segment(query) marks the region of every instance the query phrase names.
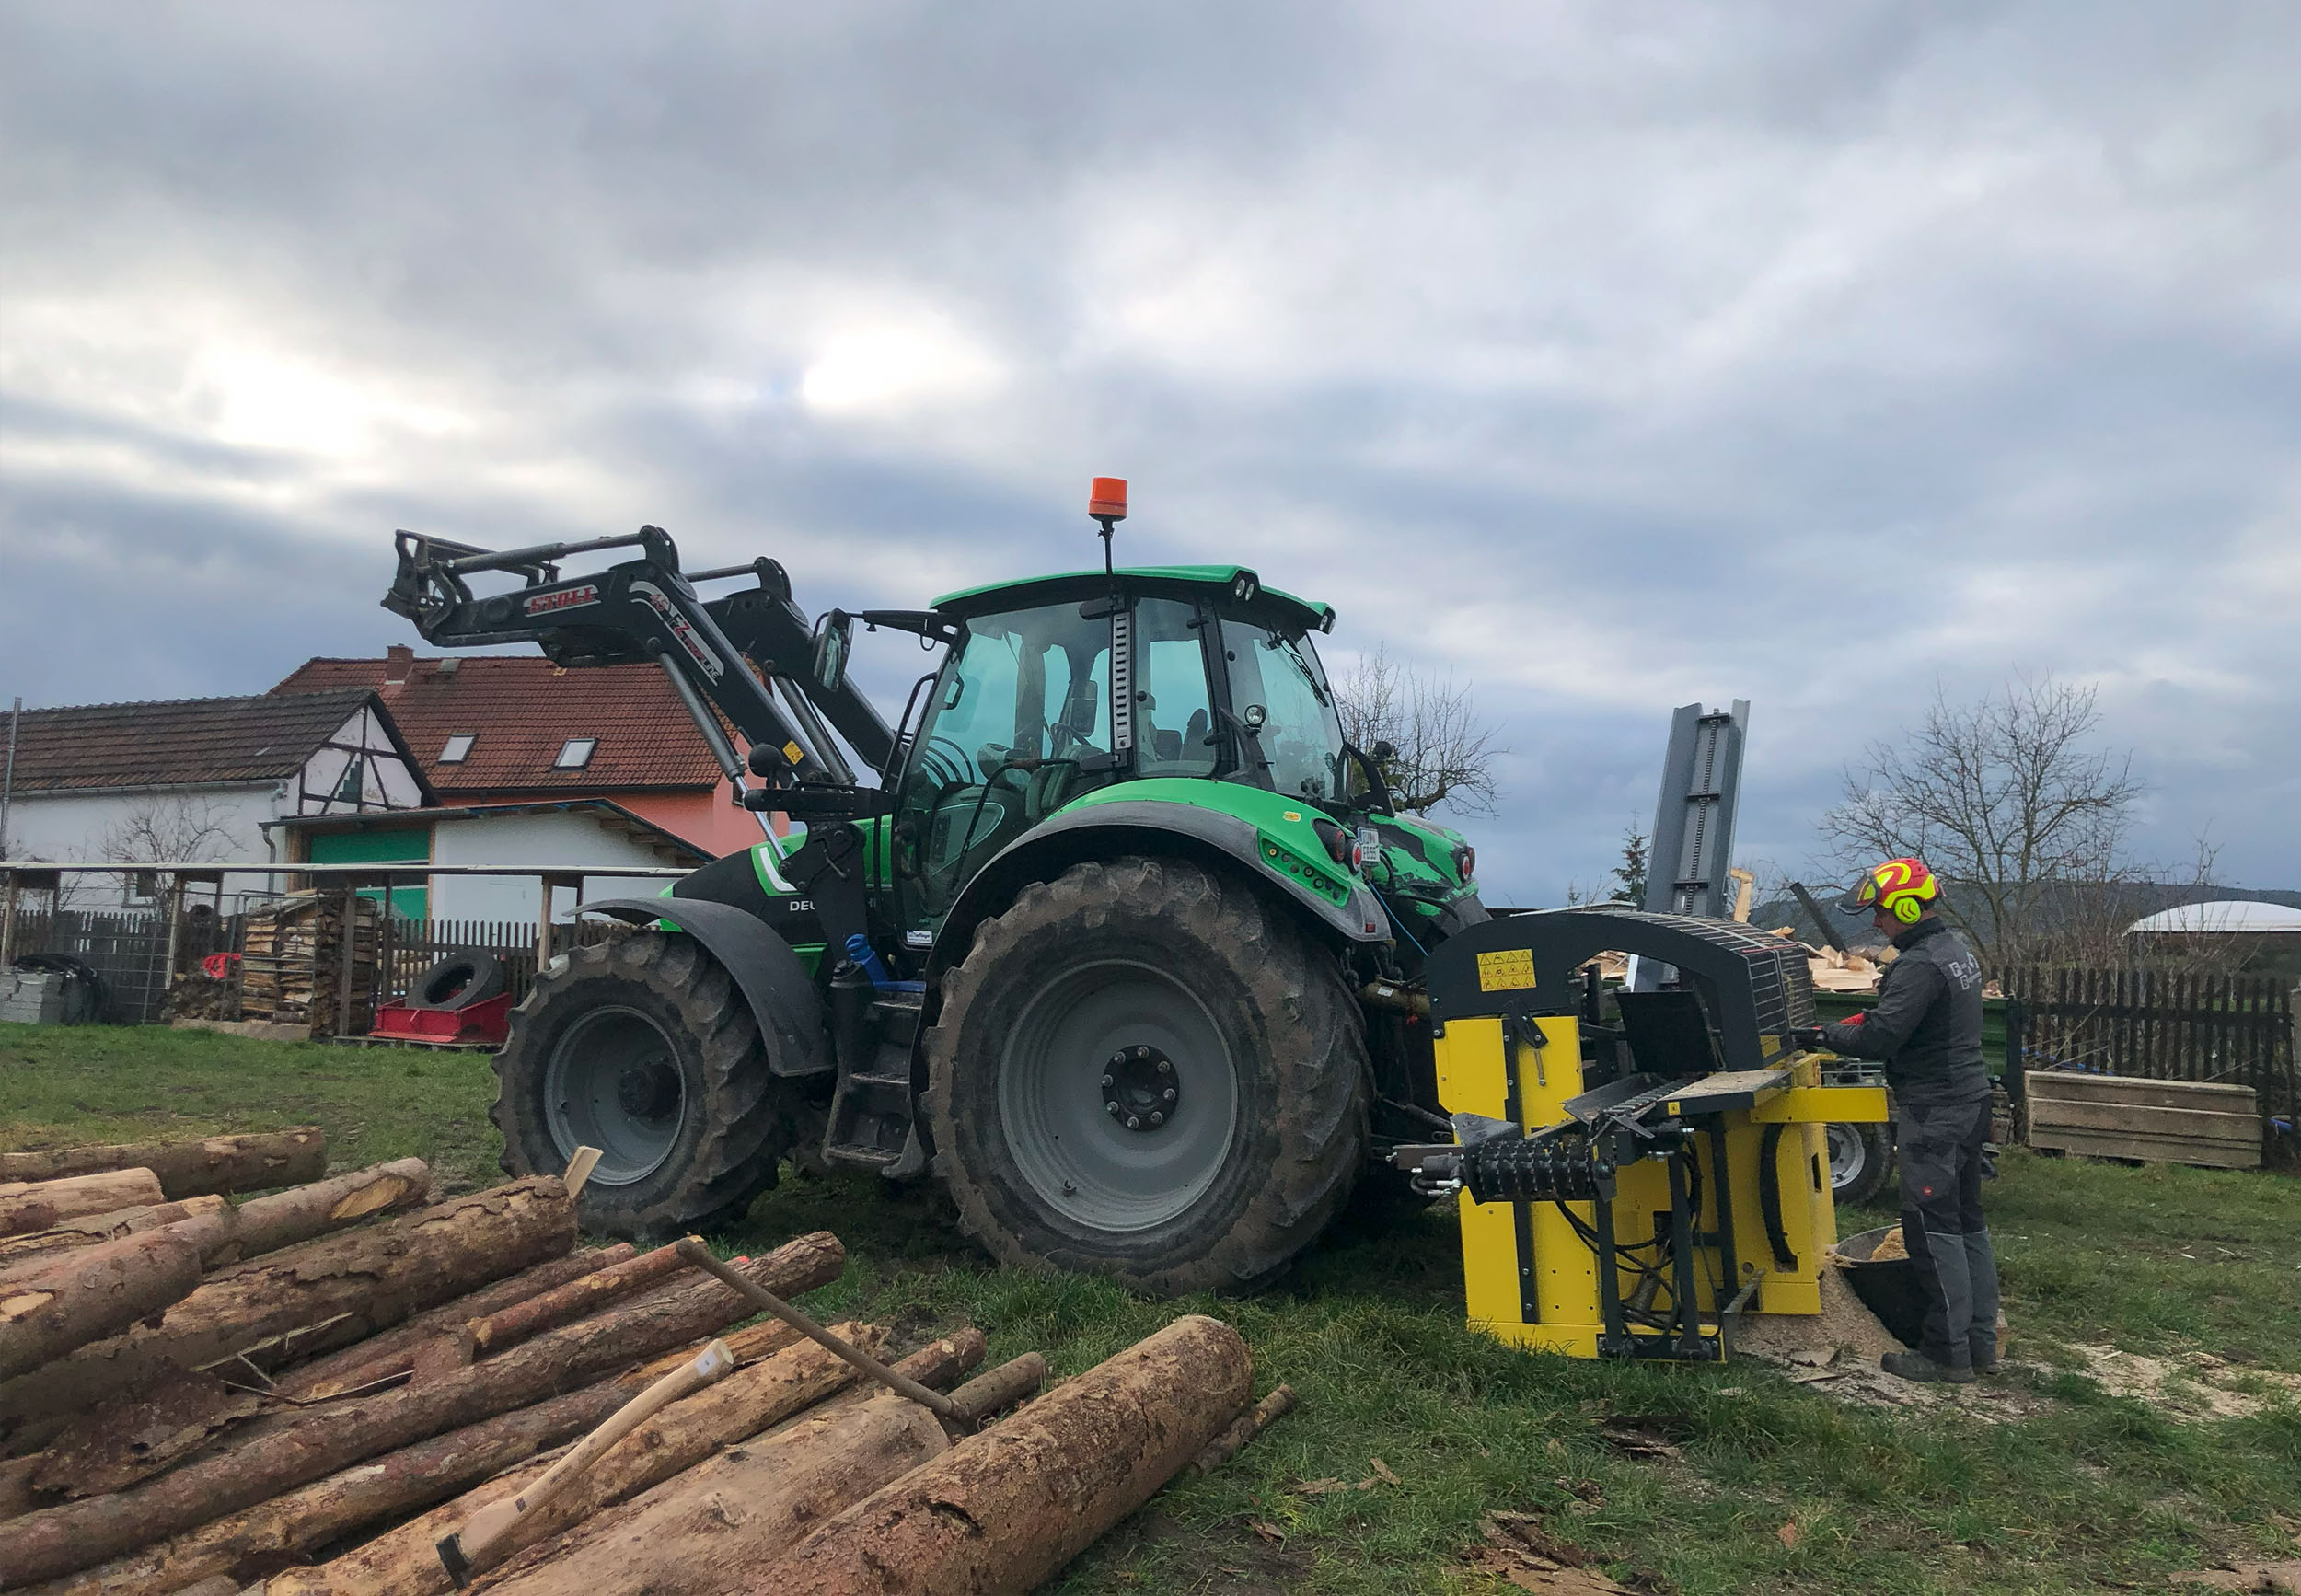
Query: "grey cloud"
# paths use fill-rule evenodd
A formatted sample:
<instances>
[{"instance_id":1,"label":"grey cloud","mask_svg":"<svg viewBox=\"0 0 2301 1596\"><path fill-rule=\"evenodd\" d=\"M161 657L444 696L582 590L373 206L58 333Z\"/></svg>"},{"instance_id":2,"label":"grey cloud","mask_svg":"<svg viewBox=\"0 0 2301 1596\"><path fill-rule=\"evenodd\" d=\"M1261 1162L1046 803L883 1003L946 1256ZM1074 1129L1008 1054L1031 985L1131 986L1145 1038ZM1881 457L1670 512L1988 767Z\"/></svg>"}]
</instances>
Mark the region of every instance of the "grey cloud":
<instances>
[{"instance_id":1,"label":"grey cloud","mask_svg":"<svg viewBox=\"0 0 2301 1596\"><path fill-rule=\"evenodd\" d=\"M17 7L0 43L0 688L45 701L251 689L313 652L371 652L403 634L376 608L396 524L504 542L666 524L696 563L776 554L813 605L917 602L947 586L1097 558L1078 499L1092 472L1134 477L1138 558L1239 559L1344 607L1336 653L1375 643L1470 679L1514 751L1506 814L1473 824L1498 896L1544 902L1606 868L1621 824L1648 817L1669 708L1691 699L1757 700L1743 850L1796 867L1841 765L1944 690L1971 696L2020 669L2099 680L2114 738L2143 746L2155 792L2142 841L2168 859L2209 826L2245 880L2301 880L2288 814L2301 761L2271 730L2294 718L2296 443L2301 25L2273 6L1072 6ZM869 679L898 695L912 665L887 653Z\"/></svg>"}]
</instances>

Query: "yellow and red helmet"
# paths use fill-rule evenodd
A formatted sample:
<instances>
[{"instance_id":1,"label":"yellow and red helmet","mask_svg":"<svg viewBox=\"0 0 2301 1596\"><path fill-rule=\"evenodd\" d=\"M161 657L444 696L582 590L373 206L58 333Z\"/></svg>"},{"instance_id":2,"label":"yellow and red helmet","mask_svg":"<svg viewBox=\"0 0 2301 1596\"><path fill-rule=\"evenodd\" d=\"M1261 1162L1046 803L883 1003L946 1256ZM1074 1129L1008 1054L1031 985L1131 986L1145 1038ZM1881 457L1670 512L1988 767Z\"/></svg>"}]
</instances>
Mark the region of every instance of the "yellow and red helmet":
<instances>
[{"instance_id":1,"label":"yellow and red helmet","mask_svg":"<svg viewBox=\"0 0 2301 1596\"><path fill-rule=\"evenodd\" d=\"M1838 901L1842 910L1867 912L1882 907L1902 924L1914 924L1939 897L1938 882L1923 862L1912 856L1887 861L1866 873L1854 889Z\"/></svg>"}]
</instances>

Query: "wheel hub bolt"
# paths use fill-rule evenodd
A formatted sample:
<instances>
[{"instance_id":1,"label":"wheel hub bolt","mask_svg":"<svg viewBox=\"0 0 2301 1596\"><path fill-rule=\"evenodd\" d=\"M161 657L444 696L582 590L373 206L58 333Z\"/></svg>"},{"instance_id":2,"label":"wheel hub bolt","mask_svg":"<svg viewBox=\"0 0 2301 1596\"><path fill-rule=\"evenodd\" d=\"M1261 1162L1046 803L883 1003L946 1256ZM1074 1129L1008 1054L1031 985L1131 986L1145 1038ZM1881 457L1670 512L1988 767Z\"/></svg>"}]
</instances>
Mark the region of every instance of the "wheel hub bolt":
<instances>
[{"instance_id":1,"label":"wheel hub bolt","mask_svg":"<svg viewBox=\"0 0 2301 1596\"><path fill-rule=\"evenodd\" d=\"M1177 1100L1177 1093L1172 1088L1168 1088L1162 1093L1162 1101L1171 1104Z\"/></svg>"},{"instance_id":2,"label":"wheel hub bolt","mask_svg":"<svg viewBox=\"0 0 2301 1596\"><path fill-rule=\"evenodd\" d=\"M1121 1112L1120 1106L1116 1101L1106 1103L1106 1108L1109 1114L1116 1118Z\"/></svg>"},{"instance_id":3,"label":"wheel hub bolt","mask_svg":"<svg viewBox=\"0 0 2301 1596\"><path fill-rule=\"evenodd\" d=\"M1154 1128L1163 1124L1165 1116L1163 1113L1154 1111L1150 1117L1150 1122Z\"/></svg>"},{"instance_id":4,"label":"wheel hub bolt","mask_svg":"<svg viewBox=\"0 0 2301 1596\"><path fill-rule=\"evenodd\" d=\"M1130 1130L1137 1130L1140 1128L1141 1122L1137 1116L1128 1116L1126 1121L1127 1128Z\"/></svg>"}]
</instances>

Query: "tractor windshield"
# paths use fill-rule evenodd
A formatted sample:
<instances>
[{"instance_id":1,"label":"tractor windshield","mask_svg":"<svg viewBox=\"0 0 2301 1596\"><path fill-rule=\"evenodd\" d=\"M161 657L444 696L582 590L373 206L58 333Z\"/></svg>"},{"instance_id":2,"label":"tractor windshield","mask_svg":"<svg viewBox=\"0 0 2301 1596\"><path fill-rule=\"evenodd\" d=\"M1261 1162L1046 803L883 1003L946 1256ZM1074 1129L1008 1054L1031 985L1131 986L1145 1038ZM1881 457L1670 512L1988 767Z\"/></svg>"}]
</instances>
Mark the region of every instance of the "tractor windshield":
<instances>
[{"instance_id":1,"label":"tractor windshield","mask_svg":"<svg viewBox=\"0 0 2301 1596\"><path fill-rule=\"evenodd\" d=\"M1342 801L1347 795L1347 759L1341 725L1326 679L1309 636L1290 637L1255 623L1225 617L1220 620L1233 711L1252 726L1256 705L1263 712L1256 736L1275 790L1319 803Z\"/></svg>"}]
</instances>

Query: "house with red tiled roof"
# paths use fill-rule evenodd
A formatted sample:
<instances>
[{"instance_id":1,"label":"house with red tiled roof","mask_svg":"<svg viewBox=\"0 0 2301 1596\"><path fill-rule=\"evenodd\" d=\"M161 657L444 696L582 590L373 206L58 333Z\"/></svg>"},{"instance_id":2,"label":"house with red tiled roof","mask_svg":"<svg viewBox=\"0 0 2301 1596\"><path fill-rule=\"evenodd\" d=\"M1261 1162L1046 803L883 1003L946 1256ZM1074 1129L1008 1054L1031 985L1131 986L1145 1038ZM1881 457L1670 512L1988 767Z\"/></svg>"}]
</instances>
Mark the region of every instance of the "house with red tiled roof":
<instances>
[{"instance_id":1,"label":"house with red tiled roof","mask_svg":"<svg viewBox=\"0 0 2301 1596\"><path fill-rule=\"evenodd\" d=\"M692 866L757 841L760 821L734 803L730 786L665 675L653 665L563 669L536 655L450 655L428 659L396 644L381 658L313 658L271 689L279 698L359 688L373 692L398 725L434 800L431 811L362 822L314 821L295 826L295 858L320 862L387 862L543 866L623 865ZM420 918L532 919L540 904L534 879L434 876L428 891L413 886L395 895L396 908ZM635 884L604 876L583 885L585 896L628 894Z\"/></svg>"},{"instance_id":2,"label":"house with red tiled roof","mask_svg":"<svg viewBox=\"0 0 2301 1596\"><path fill-rule=\"evenodd\" d=\"M29 859L169 862L266 862L278 858L278 829L294 819L330 817L355 821L417 810L434 801L411 753L376 690L349 682L290 700L270 694L23 710L0 734L9 745L7 836L0 840L0 856ZM272 885L266 876L226 875L220 897L264 892ZM121 888L131 907L142 901L133 876Z\"/></svg>"}]
</instances>

